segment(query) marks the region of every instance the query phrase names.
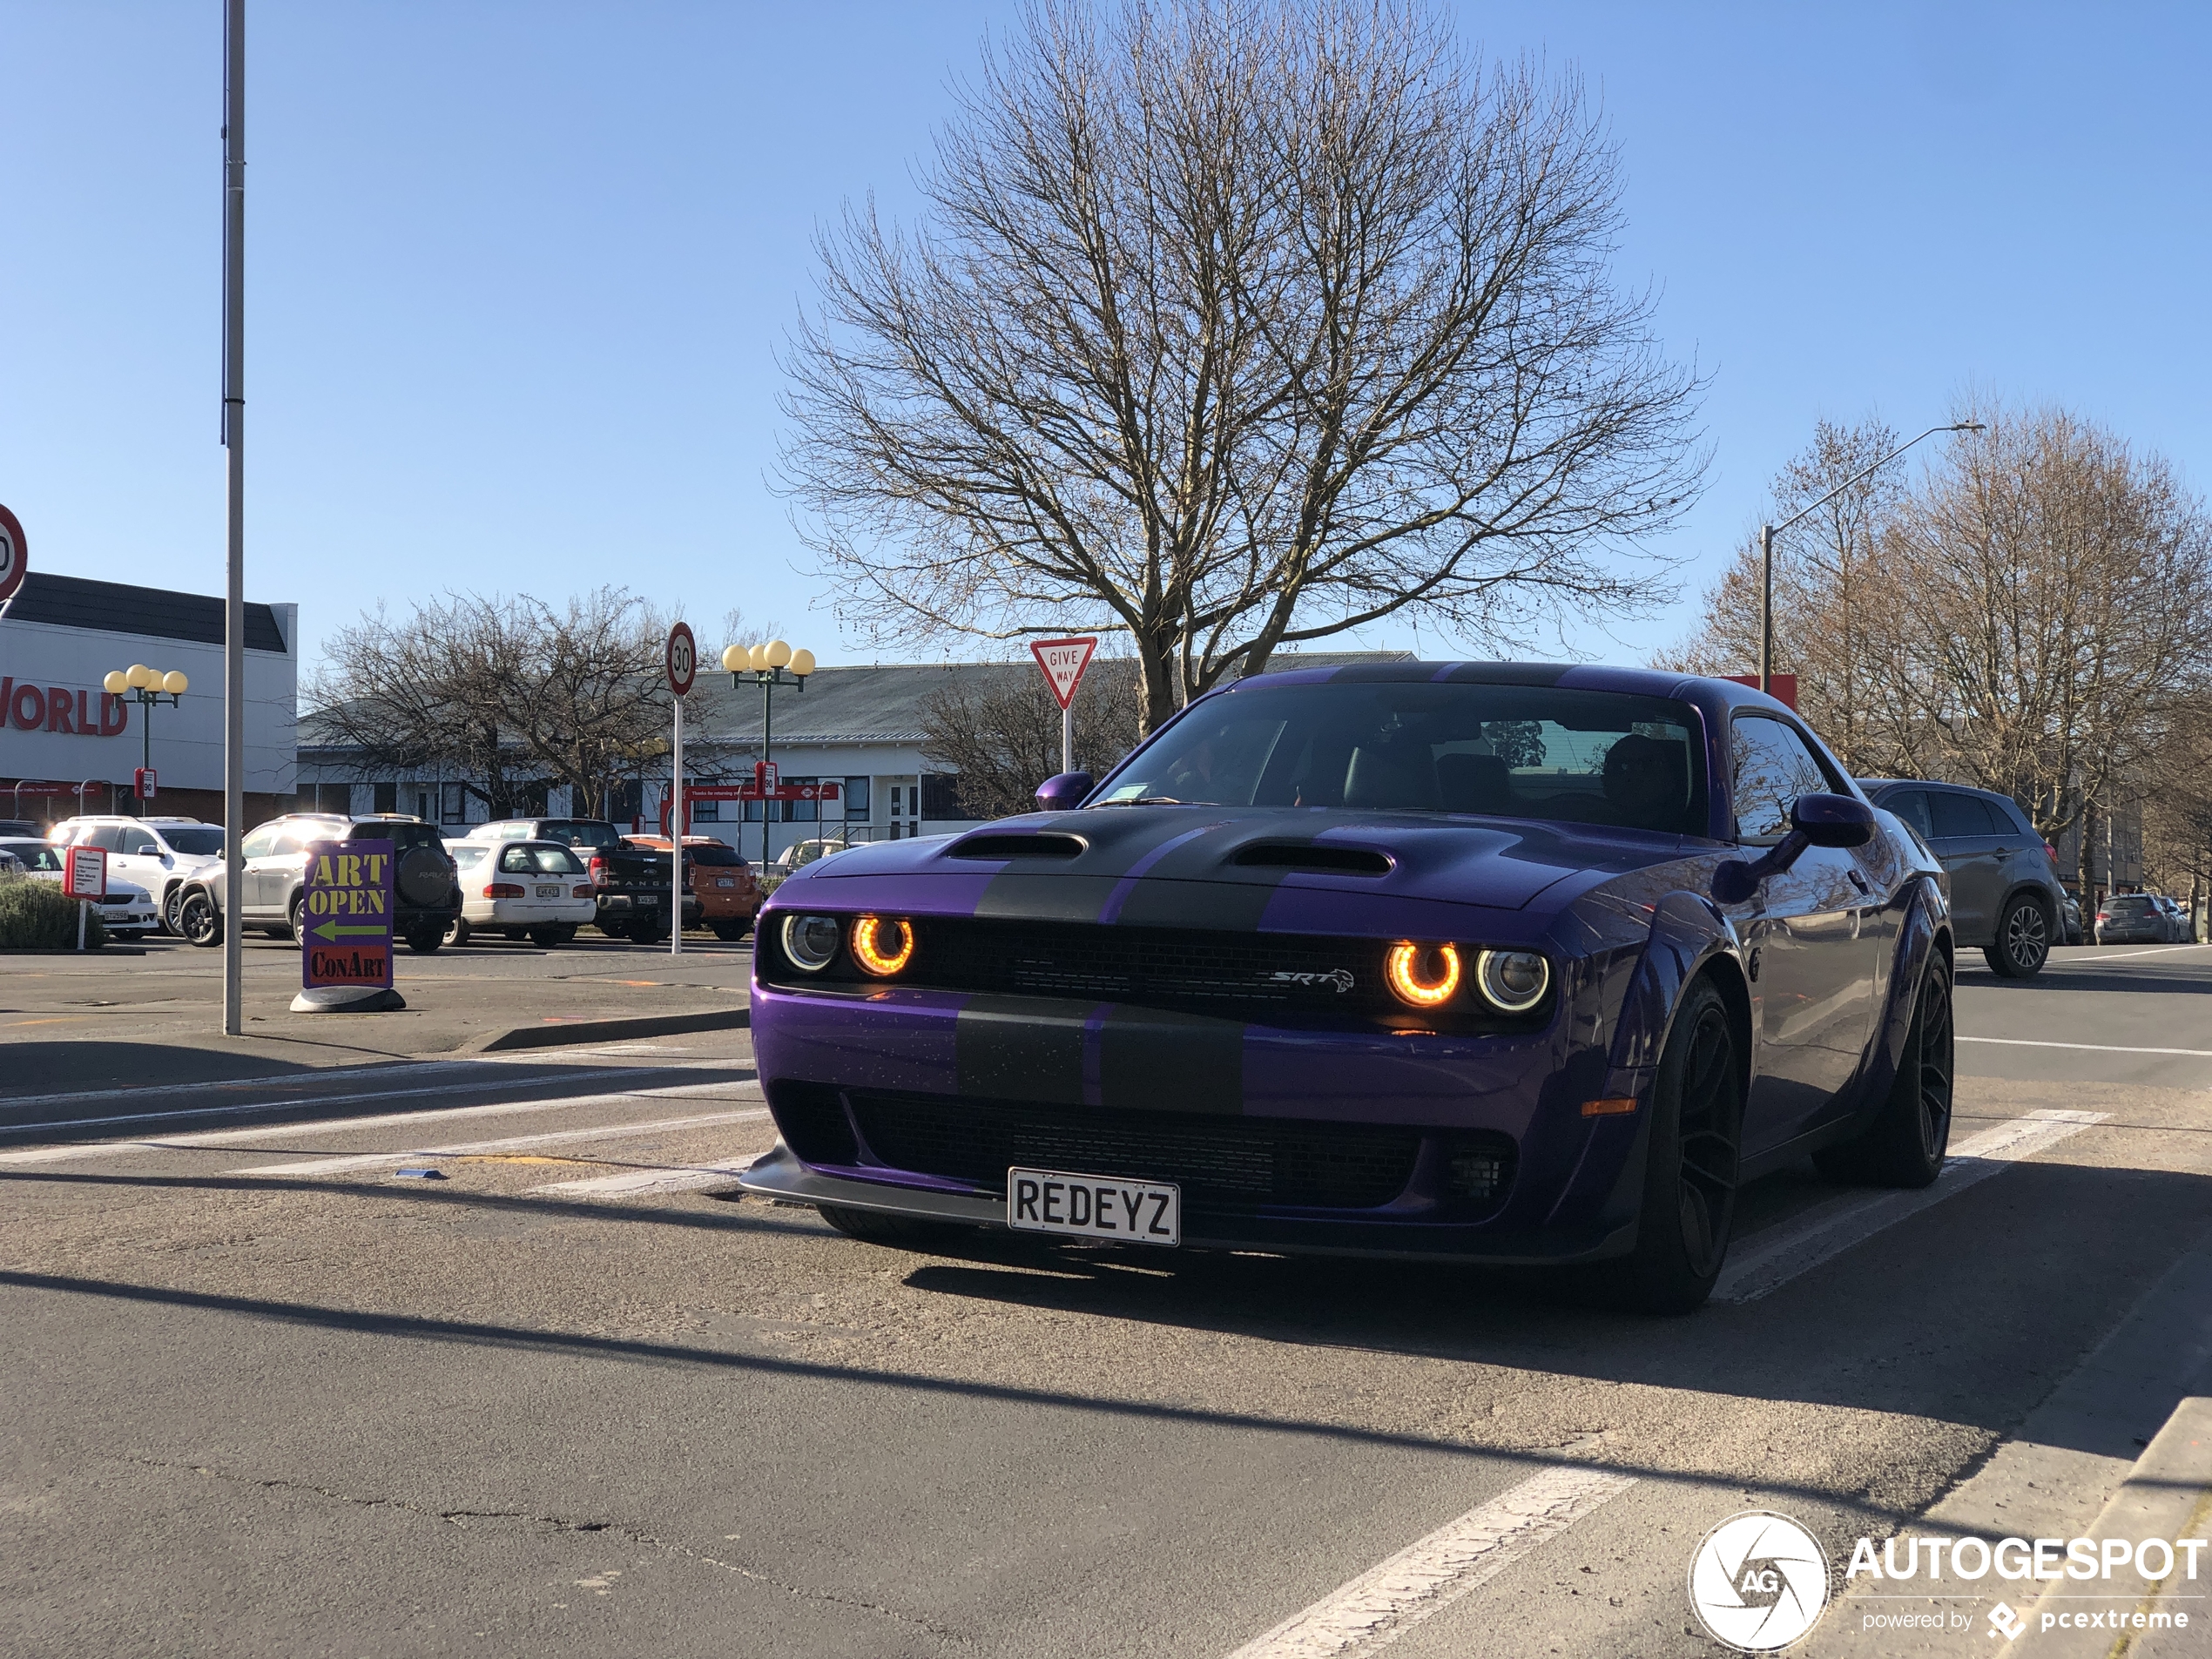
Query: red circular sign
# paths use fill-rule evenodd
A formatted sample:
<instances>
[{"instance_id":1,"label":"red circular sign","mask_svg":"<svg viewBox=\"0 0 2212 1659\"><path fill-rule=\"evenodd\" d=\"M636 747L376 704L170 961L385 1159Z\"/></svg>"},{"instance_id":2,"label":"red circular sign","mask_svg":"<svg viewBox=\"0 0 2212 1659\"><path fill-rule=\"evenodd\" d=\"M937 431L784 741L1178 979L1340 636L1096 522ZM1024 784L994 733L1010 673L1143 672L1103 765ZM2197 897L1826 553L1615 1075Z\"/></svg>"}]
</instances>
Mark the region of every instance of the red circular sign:
<instances>
[{"instance_id":1,"label":"red circular sign","mask_svg":"<svg viewBox=\"0 0 2212 1659\"><path fill-rule=\"evenodd\" d=\"M0 604L14 597L23 583L27 570L24 536L20 522L4 505L0 505Z\"/></svg>"},{"instance_id":2,"label":"red circular sign","mask_svg":"<svg viewBox=\"0 0 2212 1659\"><path fill-rule=\"evenodd\" d=\"M672 627L667 639L665 658L667 681L673 695L679 698L687 696L694 683L697 665L697 649L694 636L685 623L678 621Z\"/></svg>"}]
</instances>

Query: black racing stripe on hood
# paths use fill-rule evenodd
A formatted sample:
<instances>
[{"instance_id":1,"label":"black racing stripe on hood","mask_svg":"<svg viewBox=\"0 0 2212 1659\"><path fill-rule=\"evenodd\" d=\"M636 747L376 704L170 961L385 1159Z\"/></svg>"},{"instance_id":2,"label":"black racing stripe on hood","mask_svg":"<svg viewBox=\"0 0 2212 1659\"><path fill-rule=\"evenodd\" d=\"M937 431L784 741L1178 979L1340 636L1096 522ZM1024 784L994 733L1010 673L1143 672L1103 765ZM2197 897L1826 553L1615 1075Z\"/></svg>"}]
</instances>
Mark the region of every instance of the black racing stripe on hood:
<instances>
[{"instance_id":1,"label":"black racing stripe on hood","mask_svg":"<svg viewBox=\"0 0 2212 1659\"><path fill-rule=\"evenodd\" d=\"M1243 1111L1243 1061L1245 1028L1242 1022L1206 1016L1116 1006L1109 1012L1100 1034L1100 1105L1109 1109L1238 1115Z\"/></svg>"},{"instance_id":2,"label":"black racing stripe on hood","mask_svg":"<svg viewBox=\"0 0 2212 1659\"><path fill-rule=\"evenodd\" d=\"M1250 819L1229 824L1171 847L1111 905L1112 914L1105 918L1116 925L1197 927L1231 931L1255 931L1280 883L1292 872L1286 867L1233 866L1236 850L1244 844L1263 839L1276 846L1311 844L1312 833L1292 829L1282 833Z\"/></svg>"},{"instance_id":3,"label":"black racing stripe on hood","mask_svg":"<svg viewBox=\"0 0 2212 1659\"><path fill-rule=\"evenodd\" d=\"M955 1020L955 1060L958 1093L970 1098L1021 1101L1077 1107L1083 1105L1083 1054L1086 1022L1093 1005L1020 997L977 996L961 1008Z\"/></svg>"},{"instance_id":4,"label":"black racing stripe on hood","mask_svg":"<svg viewBox=\"0 0 2212 1659\"><path fill-rule=\"evenodd\" d=\"M978 899L973 914L981 918L1008 918L1078 923L1096 923L1112 887L1109 880L1074 879L1060 871L1002 871L991 879Z\"/></svg>"}]
</instances>

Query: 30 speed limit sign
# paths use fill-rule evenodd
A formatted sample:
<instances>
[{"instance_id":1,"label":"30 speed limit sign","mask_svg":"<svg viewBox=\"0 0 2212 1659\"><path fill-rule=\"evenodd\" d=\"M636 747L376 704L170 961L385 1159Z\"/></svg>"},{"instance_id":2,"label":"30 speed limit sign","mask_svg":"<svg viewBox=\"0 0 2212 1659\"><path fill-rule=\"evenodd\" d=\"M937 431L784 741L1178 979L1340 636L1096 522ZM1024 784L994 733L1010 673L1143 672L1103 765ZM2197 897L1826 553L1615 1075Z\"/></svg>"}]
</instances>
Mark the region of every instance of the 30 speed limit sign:
<instances>
[{"instance_id":1,"label":"30 speed limit sign","mask_svg":"<svg viewBox=\"0 0 2212 1659\"><path fill-rule=\"evenodd\" d=\"M692 631L686 624L679 621L673 625L667 637L665 657L667 682L673 695L679 698L687 696L693 686L697 665L697 647Z\"/></svg>"}]
</instances>

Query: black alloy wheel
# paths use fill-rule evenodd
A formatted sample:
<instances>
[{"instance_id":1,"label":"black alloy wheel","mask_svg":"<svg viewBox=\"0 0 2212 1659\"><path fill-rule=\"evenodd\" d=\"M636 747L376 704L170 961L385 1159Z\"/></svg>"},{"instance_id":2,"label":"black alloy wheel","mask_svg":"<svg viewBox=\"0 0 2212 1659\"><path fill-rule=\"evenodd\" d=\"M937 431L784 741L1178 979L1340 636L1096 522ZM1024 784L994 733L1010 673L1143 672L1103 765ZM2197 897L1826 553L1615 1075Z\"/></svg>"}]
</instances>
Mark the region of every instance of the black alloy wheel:
<instances>
[{"instance_id":1,"label":"black alloy wheel","mask_svg":"<svg viewBox=\"0 0 2212 1659\"><path fill-rule=\"evenodd\" d=\"M1831 1180L1913 1190L1932 1184L1943 1170L1952 1121L1955 1069L1952 978L1950 962L1937 950L1924 971L1905 1042L1891 1089L1870 1126L1856 1138L1815 1153L1816 1167Z\"/></svg>"},{"instance_id":2,"label":"black alloy wheel","mask_svg":"<svg viewBox=\"0 0 2212 1659\"><path fill-rule=\"evenodd\" d=\"M219 945L222 938L221 915L207 894L196 892L186 895L179 905L179 931L187 942L196 948L206 948Z\"/></svg>"},{"instance_id":3,"label":"black alloy wheel","mask_svg":"<svg viewBox=\"0 0 2212 1659\"><path fill-rule=\"evenodd\" d=\"M2034 976L2046 965L2051 947L2051 922L2040 901L2024 894L2015 898L2004 910L1993 943L1985 948L1984 955L1992 969L2000 976L2019 980Z\"/></svg>"},{"instance_id":4,"label":"black alloy wheel","mask_svg":"<svg viewBox=\"0 0 2212 1659\"><path fill-rule=\"evenodd\" d=\"M1685 992L1654 1082L1642 1207L1635 1244L1611 1285L1616 1299L1635 1309L1655 1313L1687 1313L1706 1301L1725 1261L1737 1198L1744 1076L1727 1005L1710 980L1699 979Z\"/></svg>"}]
</instances>

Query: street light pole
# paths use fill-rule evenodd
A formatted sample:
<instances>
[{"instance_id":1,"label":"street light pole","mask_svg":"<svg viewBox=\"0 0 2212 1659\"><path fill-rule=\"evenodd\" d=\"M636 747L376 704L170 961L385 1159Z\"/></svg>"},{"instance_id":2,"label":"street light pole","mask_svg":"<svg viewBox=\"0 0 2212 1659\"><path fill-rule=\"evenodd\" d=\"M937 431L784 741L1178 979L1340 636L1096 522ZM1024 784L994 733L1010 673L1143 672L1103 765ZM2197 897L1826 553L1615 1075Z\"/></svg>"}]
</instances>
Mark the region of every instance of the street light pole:
<instances>
[{"instance_id":1,"label":"street light pole","mask_svg":"<svg viewBox=\"0 0 2212 1659\"><path fill-rule=\"evenodd\" d=\"M239 922L243 881L240 845L245 830L243 493L243 321L245 0L226 0L224 32L225 97L224 126L222 441L226 448L226 581L224 785L225 925L223 930L223 1032L228 1035L242 1035L242 931Z\"/></svg>"},{"instance_id":2,"label":"street light pole","mask_svg":"<svg viewBox=\"0 0 2212 1659\"><path fill-rule=\"evenodd\" d=\"M1773 545L1777 536L1923 440L1941 432L1979 432L1985 429L1983 422L1965 421L1935 426L1892 449L1779 524L1763 524L1760 536L1761 560L1762 612L1759 670L1759 690L1771 694L1773 646Z\"/></svg>"}]
</instances>

